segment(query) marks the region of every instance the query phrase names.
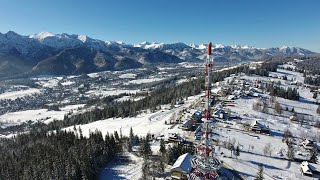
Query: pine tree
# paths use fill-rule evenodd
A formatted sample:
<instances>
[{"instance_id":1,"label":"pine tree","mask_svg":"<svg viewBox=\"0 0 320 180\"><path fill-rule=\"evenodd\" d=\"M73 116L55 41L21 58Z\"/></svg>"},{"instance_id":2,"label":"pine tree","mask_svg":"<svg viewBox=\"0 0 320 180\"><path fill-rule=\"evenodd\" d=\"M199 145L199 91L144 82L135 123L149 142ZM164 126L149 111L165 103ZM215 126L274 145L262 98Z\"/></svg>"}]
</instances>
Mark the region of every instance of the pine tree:
<instances>
[{"instance_id":1,"label":"pine tree","mask_svg":"<svg viewBox=\"0 0 320 180\"><path fill-rule=\"evenodd\" d=\"M235 153L236 159L239 155L240 157L240 149L238 144L235 150Z\"/></svg>"},{"instance_id":2,"label":"pine tree","mask_svg":"<svg viewBox=\"0 0 320 180\"><path fill-rule=\"evenodd\" d=\"M130 152L132 151L132 144L130 139L127 139L126 143L127 151Z\"/></svg>"},{"instance_id":3,"label":"pine tree","mask_svg":"<svg viewBox=\"0 0 320 180\"><path fill-rule=\"evenodd\" d=\"M319 105L316 111L318 115L319 113L320 115L320 105Z\"/></svg>"},{"instance_id":4,"label":"pine tree","mask_svg":"<svg viewBox=\"0 0 320 180\"><path fill-rule=\"evenodd\" d=\"M142 178L143 180L147 180L149 176L150 170L150 165L148 159L144 159L143 161L142 168Z\"/></svg>"},{"instance_id":5,"label":"pine tree","mask_svg":"<svg viewBox=\"0 0 320 180\"><path fill-rule=\"evenodd\" d=\"M146 138L142 138L139 149L140 155L144 158L149 158L149 155L151 155L151 149L148 139L147 141L148 134Z\"/></svg>"},{"instance_id":6,"label":"pine tree","mask_svg":"<svg viewBox=\"0 0 320 180\"><path fill-rule=\"evenodd\" d=\"M132 147L134 144L134 135L132 127L131 126L129 136L129 140L131 144Z\"/></svg>"},{"instance_id":7,"label":"pine tree","mask_svg":"<svg viewBox=\"0 0 320 180\"><path fill-rule=\"evenodd\" d=\"M119 142L120 140L120 138L117 131L114 131L114 136L115 140Z\"/></svg>"},{"instance_id":8,"label":"pine tree","mask_svg":"<svg viewBox=\"0 0 320 180\"><path fill-rule=\"evenodd\" d=\"M266 101L263 101L262 112L267 113L269 113L268 105Z\"/></svg>"},{"instance_id":9,"label":"pine tree","mask_svg":"<svg viewBox=\"0 0 320 180\"><path fill-rule=\"evenodd\" d=\"M314 92L313 95L313 99L317 99L318 94L316 93L318 92Z\"/></svg>"},{"instance_id":10,"label":"pine tree","mask_svg":"<svg viewBox=\"0 0 320 180\"><path fill-rule=\"evenodd\" d=\"M290 161L292 161L294 158L294 149L291 143L289 143L288 146L287 156Z\"/></svg>"},{"instance_id":11,"label":"pine tree","mask_svg":"<svg viewBox=\"0 0 320 180\"><path fill-rule=\"evenodd\" d=\"M143 158L142 173L142 179L147 179L150 173L150 164L149 157L151 154L152 153L150 145L148 140L150 135L147 134L145 138L142 138L139 149L140 153L140 154Z\"/></svg>"},{"instance_id":12,"label":"pine tree","mask_svg":"<svg viewBox=\"0 0 320 180\"><path fill-rule=\"evenodd\" d=\"M279 102L275 102L275 110L278 114L282 114L282 108Z\"/></svg>"},{"instance_id":13,"label":"pine tree","mask_svg":"<svg viewBox=\"0 0 320 180\"><path fill-rule=\"evenodd\" d=\"M287 128L284 132L283 139L281 140L287 144L290 144L292 142L292 138L293 136L290 130L288 129Z\"/></svg>"},{"instance_id":14,"label":"pine tree","mask_svg":"<svg viewBox=\"0 0 320 180\"><path fill-rule=\"evenodd\" d=\"M160 141L160 151L159 149L160 155L160 165L159 163L160 168L160 172L163 173L164 171L166 159L166 153L167 151L165 146L164 141L162 138Z\"/></svg>"},{"instance_id":15,"label":"pine tree","mask_svg":"<svg viewBox=\"0 0 320 180\"><path fill-rule=\"evenodd\" d=\"M255 178L253 179L256 180L263 180L264 179L263 175L264 173L264 169L262 163L261 165L260 163L258 172Z\"/></svg>"},{"instance_id":16,"label":"pine tree","mask_svg":"<svg viewBox=\"0 0 320 180\"><path fill-rule=\"evenodd\" d=\"M79 133L80 139L81 139L85 138L83 137L83 133L81 127L79 127Z\"/></svg>"},{"instance_id":17,"label":"pine tree","mask_svg":"<svg viewBox=\"0 0 320 180\"><path fill-rule=\"evenodd\" d=\"M160 141L160 150L159 150L161 154L162 155L166 153L166 148L164 142L164 141L162 138Z\"/></svg>"},{"instance_id":18,"label":"pine tree","mask_svg":"<svg viewBox=\"0 0 320 180\"><path fill-rule=\"evenodd\" d=\"M316 163L317 161L317 151L314 147L311 152L311 155L310 160L312 163Z\"/></svg>"}]
</instances>

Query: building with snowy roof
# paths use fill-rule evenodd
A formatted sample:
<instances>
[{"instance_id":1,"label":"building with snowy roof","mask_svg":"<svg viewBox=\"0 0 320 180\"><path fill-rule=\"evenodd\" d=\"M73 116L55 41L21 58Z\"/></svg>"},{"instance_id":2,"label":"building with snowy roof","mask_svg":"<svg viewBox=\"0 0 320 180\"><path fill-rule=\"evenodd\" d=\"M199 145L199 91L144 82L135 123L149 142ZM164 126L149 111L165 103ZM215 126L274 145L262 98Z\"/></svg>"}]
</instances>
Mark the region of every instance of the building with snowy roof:
<instances>
[{"instance_id":1,"label":"building with snowy roof","mask_svg":"<svg viewBox=\"0 0 320 180\"><path fill-rule=\"evenodd\" d=\"M251 124L251 131L253 131L257 133L268 134L270 135L271 133L269 127L265 126L265 125L260 123L256 120L254 120Z\"/></svg>"},{"instance_id":2,"label":"building with snowy roof","mask_svg":"<svg viewBox=\"0 0 320 180\"><path fill-rule=\"evenodd\" d=\"M192 128L193 122L194 121L187 119L189 120L186 120L182 123L181 128L181 129L186 130L190 130Z\"/></svg>"},{"instance_id":3,"label":"building with snowy roof","mask_svg":"<svg viewBox=\"0 0 320 180\"><path fill-rule=\"evenodd\" d=\"M188 179L188 175L191 171L192 170L191 161L193 157L190 153L187 153L180 156L179 157L174 164L171 169L171 178L174 179L182 180L186 180Z\"/></svg>"},{"instance_id":4,"label":"building with snowy roof","mask_svg":"<svg viewBox=\"0 0 320 180\"><path fill-rule=\"evenodd\" d=\"M303 161L300 166L301 168L301 172L305 175L312 176L312 171L310 170L309 163L307 161Z\"/></svg>"}]
</instances>

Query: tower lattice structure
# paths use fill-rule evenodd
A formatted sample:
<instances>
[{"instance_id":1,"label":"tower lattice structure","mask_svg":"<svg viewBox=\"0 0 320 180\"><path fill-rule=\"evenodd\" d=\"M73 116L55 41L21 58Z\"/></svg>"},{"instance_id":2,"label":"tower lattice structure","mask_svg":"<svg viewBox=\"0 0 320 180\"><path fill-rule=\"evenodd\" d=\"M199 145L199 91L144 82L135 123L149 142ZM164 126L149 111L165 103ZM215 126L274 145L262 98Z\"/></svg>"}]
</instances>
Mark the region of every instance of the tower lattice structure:
<instances>
[{"instance_id":1,"label":"tower lattice structure","mask_svg":"<svg viewBox=\"0 0 320 180\"><path fill-rule=\"evenodd\" d=\"M212 55L212 45L210 42L208 45L208 52L207 57L205 60L205 99L205 105L203 113L203 117L202 119L203 123L201 124L202 134L200 142L196 147L196 153L194 157L191 162L193 169L192 173L190 175L190 179L203 179L207 180L212 179L217 179L218 176L217 171L220 165L220 161L214 156L215 149L212 143L211 137L213 125L212 127L211 108L211 75L213 67L213 63L214 61Z\"/></svg>"}]
</instances>

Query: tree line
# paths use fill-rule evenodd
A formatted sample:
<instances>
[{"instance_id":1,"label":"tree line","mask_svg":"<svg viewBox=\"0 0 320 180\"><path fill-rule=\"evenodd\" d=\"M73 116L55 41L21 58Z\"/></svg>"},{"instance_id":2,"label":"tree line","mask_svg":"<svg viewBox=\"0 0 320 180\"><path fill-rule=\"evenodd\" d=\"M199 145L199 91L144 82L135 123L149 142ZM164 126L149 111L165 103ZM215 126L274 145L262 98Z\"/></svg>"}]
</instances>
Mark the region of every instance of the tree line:
<instances>
[{"instance_id":1,"label":"tree line","mask_svg":"<svg viewBox=\"0 0 320 180\"><path fill-rule=\"evenodd\" d=\"M305 85L306 84L317 86L320 86L320 76L307 76L306 74L304 81Z\"/></svg>"},{"instance_id":2,"label":"tree line","mask_svg":"<svg viewBox=\"0 0 320 180\"><path fill-rule=\"evenodd\" d=\"M306 72L310 74L316 75L320 75L320 62L319 64L320 58L318 57L307 57L309 58L305 58L303 61L299 62L296 64L296 68L297 68L299 72L304 73L302 72Z\"/></svg>"},{"instance_id":3,"label":"tree line","mask_svg":"<svg viewBox=\"0 0 320 180\"><path fill-rule=\"evenodd\" d=\"M91 132L89 137L83 137L81 129L75 129L75 133L59 130L55 132L48 133L44 131L33 131L29 133L18 135L16 137L9 139L0 139L0 177L4 179L84 179L95 179L100 171L107 163L111 161L118 150L118 145L113 134L107 134L104 138L100 131Z\"/></svg>"},{"instance_id":4,"label":"tree line","mask_svg":"<svg viewBox=\"0 0 320 180\"><path fill-rule=\"evenodd\" d=\"M266 90L271 93L270 94L271 96L275 96L280 97L291 100L299 100L300 95L296 88L290 88L292 87L285 88L277 85L273 83L270 83L266 85Z\"/></svg>"}]
</instances>

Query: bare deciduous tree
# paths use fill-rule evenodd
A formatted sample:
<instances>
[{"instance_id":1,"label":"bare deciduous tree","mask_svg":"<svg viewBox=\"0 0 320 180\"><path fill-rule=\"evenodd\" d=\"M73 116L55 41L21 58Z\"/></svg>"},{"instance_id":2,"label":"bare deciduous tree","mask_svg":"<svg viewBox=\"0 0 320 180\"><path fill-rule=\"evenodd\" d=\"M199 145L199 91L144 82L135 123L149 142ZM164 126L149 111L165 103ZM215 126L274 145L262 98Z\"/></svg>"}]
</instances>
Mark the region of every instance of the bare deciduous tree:
<instances>
[{"instance_id":1,"label":"bare deciduous tree","mask_svg":"<svg viewBox=\"0 0 320 180\"><path fill-rule=\"evenodd\" d=\"M271 143L268 143L264 148L263 153L264 151L265 156L266 155L268 154L270 156L271 156L272 150Z\"/></svg>"}]
</instances>

